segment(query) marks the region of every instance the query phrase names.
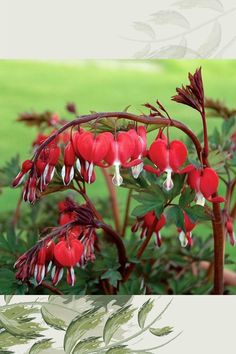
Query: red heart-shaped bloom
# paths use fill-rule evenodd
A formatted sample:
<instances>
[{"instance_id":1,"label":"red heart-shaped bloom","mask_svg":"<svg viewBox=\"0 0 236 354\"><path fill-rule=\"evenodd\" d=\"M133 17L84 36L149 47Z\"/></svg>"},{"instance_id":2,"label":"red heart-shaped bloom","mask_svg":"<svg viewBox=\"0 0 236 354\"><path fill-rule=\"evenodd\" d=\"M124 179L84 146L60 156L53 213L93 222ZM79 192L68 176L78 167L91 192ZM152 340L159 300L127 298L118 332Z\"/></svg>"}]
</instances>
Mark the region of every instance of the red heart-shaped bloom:
<instances>
[{"instance_id":1,"label":"red heart-shaped bloom","mask_svg":"<svg viewBox=\"0 0 236 354\"><path fill-rule=\"evenodd\" d=\"M180 166L182 166L185 162L187 158L188 154L187 148L186 148L185 144L180 141L176 140L175 140L171 142L169 148L169 164L173 171L177 171Z\"/></svg>"},{"instance_id":2,"label":"red heart-shaped bloom","mask_svg":"<svg viewBox=\"0 0 236 354\"><path fill-rule=\"evenodd\" d=\"M83 253L84 248L82 243L78 240L76 239L73 239L69 240L65 240L59 241L56 245L54 249L54 256L57 262L63 267L72 267L76 265L80 260Z\"/></svg>"},{"instance_id":3,"label":"red heart-shaped bloom","mask_svg":"<svg viewBox=\"0 0 236 354\"><path fill-rule=\"evenodd\" d=\"M203 194L205 198L209 198L212 194L216 193L218 188L219 180L217 173L212 169L210 168L205 168L202 172L202 174L200 178L200 190L202 194Z\"/></svg>"},{"instance_id":4,"label":"red heart-shaped bloom","mask_svg":"<svg viewBox=\"0 0 236 354\"><path fill-rule=\"evenodd\" d=\"M86 161L91 162L95 164L99 163L103 160L107 153L109 149L111 139L113 138L112 134L107 132L106 133L102 133L96 136L96 137L90 132L84 132L78 136L77 141L77 148L79 153L83 158Z\"/></svg>"}]
</instances>

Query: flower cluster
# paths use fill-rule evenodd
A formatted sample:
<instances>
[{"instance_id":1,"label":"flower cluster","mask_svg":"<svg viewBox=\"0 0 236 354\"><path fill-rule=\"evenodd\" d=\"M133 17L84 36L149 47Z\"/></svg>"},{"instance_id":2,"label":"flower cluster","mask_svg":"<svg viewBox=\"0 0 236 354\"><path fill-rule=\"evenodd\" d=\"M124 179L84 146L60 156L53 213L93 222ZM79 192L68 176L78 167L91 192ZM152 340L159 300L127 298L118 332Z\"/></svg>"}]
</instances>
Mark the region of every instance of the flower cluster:
<instances>
[{"instance_id":1,"label":"flower cluster","mask_svg":"<svg viewBox=\"0 0 236 354\"><path fill-rule=\"evenodd\" d=\"M134 224L131 229L134 233L141 229L141 235L140 233L141 238L145 237L149 234L155 234L155 242L156 246L160 247L162 242L160 230L166 225L166 217L164 213L158 219L156 216L154 211L149 211L143 217L138 217L136 222ZM184 213L184 229L177 228L179 235L179 239L182 247L191 246L193 245L192 235L192 231L197 224L192 222L186 213Z\"/></svg>"},{"instance_id":2,"label":"flower cluster","mask_svg":"<svg viewBox=\"0 0 236 354\"><path fill-rule=\"evenodd\" d=\"M208 167L196 168L193 164L185 165L188 157L188 150L184 143L179 140L169 141L160 129L156 139L151 144L149 150L147 146L146 127L140 126L136 129L132 128L127 131L120 131L114 134L107 132L96 134L84 130L80 128L68 138L68 134L63 138L64 146L60 148L60 142L58 136L53 139L49 140L49 143L41 148L41 144L46 141L44 136L39 137L36 143L38 154L36 159L23 161L21 170L12 183L15 188L22 182L25 175L28 175L24 188L23 196L24 200L33 203L46 188L53 178L57 166L62 171L60 171L64 185L69 185L76 176L76 169L84 182L91 183L95 182L95 176L94 167L97 166L104 168L114 166L114 174L112 180L115 185L119 186L123 183L120 168L131 168L133 177L138 178L143 169L144 169L159 176L166 173L166 178L163 184L164 188L169 192L173 187L173 174L188 174L187 182L192 189L196 191L196 196L197 204L204 205L206 199L213 202L222 202L223 198L213 196L217 192L219 180L218 176L214 170ZM149 159L154 165L144 165L144 158ZM63 155L63 165L59 155Z\"/></svg>"},{"instance_id":3,"label":"flower cluster","mask_svg":"<svg viewBox=\"0 0 236 354\"><path fill-rule=\"evenodd\" d=\"M48 272L51 272L52 283L56 286L61 279L66 268L67 278L67 283L72 286L75 284L76 278L74 268L84 266L87 262L91 262L95 261L94 246L96 239L96 233L94 227L82 225L78 222L79 218L79 214L77 210L77 206L72 200L68 199L58 204L60 213L59 222L59 227L52 231L52 233L45 240L39 241L37 245L28 251L19 258L14 267L18 270L16 276L20 280L24 281L34 277L37 284L41 284Z\"/></svg>"}]
</instances>

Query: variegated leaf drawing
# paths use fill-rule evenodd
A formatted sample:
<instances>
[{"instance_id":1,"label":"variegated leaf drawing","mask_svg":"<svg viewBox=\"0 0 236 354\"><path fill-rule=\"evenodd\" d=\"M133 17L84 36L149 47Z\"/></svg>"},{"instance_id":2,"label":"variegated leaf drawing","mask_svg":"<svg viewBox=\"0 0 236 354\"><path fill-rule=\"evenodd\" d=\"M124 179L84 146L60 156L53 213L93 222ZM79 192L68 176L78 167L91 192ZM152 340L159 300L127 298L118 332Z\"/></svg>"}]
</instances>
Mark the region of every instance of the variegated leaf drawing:
<instances>
[{"instance_id":1,"label":"variegated leaf drawing","mask_svg":"<svg viewBox=\"0 0 236 354\"><path fill-rule=\"evenodd\" d=\"M58 317L57 317L49 311L49 310L46 306L42 306L41 311L41 313L42 317L47 324L52 327L59 330L65 330L67 326L66 325L65 321Z\"/></svg>"},{"instance_id":2,"label":"variegated leaf drawing","mask_svg":"<svg viewBox=\"0 0 236 354\"><path fill-rule=\"evenodd\" d=\"M180 7L178 8L188 9L196 7L203 8L207 8L221 12L225 11L224 10L224 8L222 2L218 0L180 0L173 3L173 5Z\"/></svg>"},{"instance_id":3,"label":"variegated leaf drawing","mask_svg":"<svg viewBox=\"0 0 236 354\"><path fill-rule=\"evenodd\" d=\"M4 299L6 304L9 304L11 300L14 295L4 295Z\"/></svg>"},{"instance_id":4,"label":"variegated leaf drawing","mask_svg":"<svg viewBox=\"0 0 236 354\"><path fill-rule=\"evenodd\" d=\"M65 351L63 349L55 348L49 348L51 349L46 349L40 352L40 354L65 354Z\"/></svg>"},{"instance_id":5,"label":"variegated leaf drawing","mask_svg":"<svg viewBox=\"0 0 236 354\"><path fill-rule=\"evenodd\" d=\"M115 333L121 326L129 321L132 317L135 310L131 308L131 304L120 309L111 315L106 322L103 333L103 338L105 342L106 345L110 342L112 338Z\"/></svg>"},{"instance_id":6,"label":"variegated leaf drawing","mask_svg":"<svg viewBox=\"0 0 236 354\"><path fill-rule=\"evenodd\" d=\"M140 22L142 21L138 22L135 22L134 21L133 26L136 31L139 31L143 33L153 40L156 39L156 34L152 26L144 22Z\"/></svg>"},{"instance_id":7,"label":"variegated leaf drawing","mask_svg":"<svg viewBox=\"0 0 236 354\"><path fill-rule=\"evenodd\" d=\"M136 58L136 59L148 57L149 54L151 49L151 44L149 43L147 43L143 48L135 53L134 54L134 58Z\"/></svg>"},{"instance_id":8,"label":"variegated leaf drawing","mask_svg":"<svg viewBox=\"0 0 236 354\"><path fill-rule=\"evenodd\" d=\"M51 348L53 342L51 338L49 339L44 339L35 343L31 348L29 352L29 354L41 354L43 350L45 350L49 348Z\"/></svg>"},{"instance_id":9,"label":"variegated leaf drawing","mask_svg":"<svg viewBox=\"0 0 236 354\"><path fill-rule=\"evenodd\" d=\"M134 352L126 346L124 345L118 345L120 346L116 346L112 347L106 351L106 354L131 354Z\"/></svg>"},{"instance_id":10,"label":"variegated leaf drawing","mask_svg":"<svg viewBox=\"0 0 236 354\"><path fill-rule=\"evenodd\" d=\"M106 312L103 308L99 307L100 308L95 308L87 311L81 315L75 317L73 321L71 322L66 331L64 339L64 347L66 354L70 354L72 349L75 347L78 342L84 335L84 334L88 334L89 330L96 328L101 322Z\"/></svg>"},{"instance_id":11,"label":"variegated leaf drawing","mask_svg":"<svg viewBox=\"0 0 236 354\"><path fill-rule=\"evenodd\" d=\"M159 328L150 328L149 330L153 335L161 337L161 336L165 336L173 332L173 327L165 326L167 327Z\"/></svg>"},{"instance_id":12,"label":"variegated leaf drawing","mask_svg":"<svg viewBox=\"0 0 236 354\"><path fill-rule=\"evenodd\" d=\"M175 25L186 28L190 28L190 24L186 17L179 12L177 11L167 10L164 10L151 14L151 21L156 25L164 25L168 24Z\"/></svg>"},{"instance_id":13,"label":"variegated leaf drawing","mask_svg":"<svg viewBox=\"0 0 236 354\"><path fill-rule=\"evenodd\" d=\"M148 57L151 58L162 58L160 59L172 58L179 59L184 57L186 53L187 47L186 48L187 42L185 38L182 38L181 42L178 44L176 44L164 46L156 50L151 52Z\"/></svg>"},{"instance_id":14,"label":"variegated leaf drawing","mask_svg":"<svg viewBox=\"0 0 236 354\"><path fill-rule=\"evenodd\" d=\"M154 300L149 299L149 300L144 303L140 309L138 313L138 323L141 329L143 329L145 325L146 320L148 315L152 309L154 305Z\"/></svg>"},{"instance_id":15,"label":"variegated leaf drawing","mask_svg":"<svg viewBox=\"0 0 236 354\"><path fill-rule=\"evenodd\" d=\"M26 344L27 342L31 340L31 338L22 337L13 335L9 333L6 331L1 331L0 336L0 353L4 350L16 345Z\"/></svg>"},{"instance_id":16,"label":"variegated leaf drawing","mask_svg":"<svg viewBox=\"0 0 236 354\"><path fill-rule=\"evenodd\" d=\"M202 57L210 57L219 46L221 41L221 26L219 22L215 22L205 42L199 47L198 52L199 53L200 53Z\"/></svg>"},{"instance_id":17,"label":"variegated leaf drawing","mask_svg":"<svg viewBox=\"0 0 236 354\"><path fill-rule=\"evenodd\" d=\"M101 345L101 337L91 337L87 338L78 342L74 349L73 348L72 354L89 354L93 352L93 350L98 350Z\"/></svg>"},{"instance_id":18,"label":"variegated leaf drawing","mask_svg":"<svg viewBox=\"0 0 236 354\"><path fill-rule=\"evenodd\" d=\"M23 336L28 337L34 338L40 336L40 332L45 330L45 328L41 327L39 323L33 322L33 318L28 318L27 315L38 310L33 309L27 309L23 306L16 306L1 312L0 313L0 328L4 328L8 332L13 335Z\"/></svg>"}]
</instances>

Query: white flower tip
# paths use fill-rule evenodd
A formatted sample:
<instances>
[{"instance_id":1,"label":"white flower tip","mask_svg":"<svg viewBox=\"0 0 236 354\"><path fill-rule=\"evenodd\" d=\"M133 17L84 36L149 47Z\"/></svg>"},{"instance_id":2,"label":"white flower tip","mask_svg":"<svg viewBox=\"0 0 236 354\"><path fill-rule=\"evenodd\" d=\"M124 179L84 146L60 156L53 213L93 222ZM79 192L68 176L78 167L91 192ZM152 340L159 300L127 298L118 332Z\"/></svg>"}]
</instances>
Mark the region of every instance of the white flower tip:
<instances>
[{"instance_id":1,"label":"white flower tip","mask_svg":"<svg viewBox=\"0 0 236 354\"><path fill-rule=\"evenodd\" d=\"M144 163L143 165L142 161L141 163L135 166L131 167L133 177L136 179L138 178L140 174L143 170Z\"/></svg>"},{"instance_id":2,"label":"white flower tip","mask_svg":"<svg viewBox=\"0 0 236 354\"><path fill-rule=\"evenodd\" d=\"M182 247L186 247L188 244L188 240L184 231L181 231L179 234L179 239L181 246Z\"/></svg>"}]
</instances>

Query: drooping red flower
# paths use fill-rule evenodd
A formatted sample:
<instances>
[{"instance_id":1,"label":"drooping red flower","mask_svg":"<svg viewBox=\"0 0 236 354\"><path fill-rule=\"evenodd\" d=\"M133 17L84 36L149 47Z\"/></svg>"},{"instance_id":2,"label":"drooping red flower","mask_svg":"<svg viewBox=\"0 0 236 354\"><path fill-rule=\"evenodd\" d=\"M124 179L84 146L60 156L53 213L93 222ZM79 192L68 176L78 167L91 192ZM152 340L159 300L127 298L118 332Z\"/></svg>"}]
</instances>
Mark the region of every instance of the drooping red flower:
<instances>
[{"instance_id":1,"label":"drooping red flower","mask_svg":"<svg viewBox=\"0 0 236 354\"><path fill-rule=\"evenodd\" d=\"M112 181L114 185L119 186L123 183L123 179L120 173L120 167L129 168L136 165L140 163L141 159L131 160L133 155L135 151L135 141L128 132L118 132L114 138L112 135L112 141L111 139L108 152L104 159L110 166L114 166L115 170L114 175Z\"/></svg>"},{"instance_id":2,"label":"drooping red flower","mask_svg":"<svg viewBox=\"0 0 236 354\"><path fill-rule=\"evenodd\" d=\"M65 185L69 185L74 177L74 166L76 158L75 152L73 146L73 145L70 141L66 146L64 152L64 165L62 168L61 173L63 181L63 182Z\"/></svg>"},{"instance_id":3,"label":"drooping red flower","mask_svg":"<svg viewBox=\"0 0 236 354\"><path fill-rule=\"evenodd\" d=\"M52 275L53 283L57 284L63 274L62 268L67 267L67 280L69 285L73 286L75 282L75 276L74 267L81 259L84 249L83 245L78 239L67 237L67 239L59 241L55 247L54 252L54 257L57 264L53 267L52 271Z\"/></svg>"},{"instance_id":4,"label":"drooping red flower","mask_svg":"<svg viewBox=\"0 0 236 354\"><path fill-rule=\"evenodd\" d=\"M144 217L139 217L137 218L137 222L131 227L132 232L136 232L140 229L142 230L141 233L141 238L147 236L150 231L152 228L154 223L156 222L156 224L155 228L153 232L155 233L156 237L155 243L159 248L161 245L161 235L160 230L165 226L166 222L166 218L164 214L163 213L159 219L157 219L157 218L154 212L155 211L150 211L143 216Z\"/></svg>"},{"instance_id":5,"label":"drooping red flower","mask_svg":"<svg viewBox=\"0 0 236 354\"><path fill-rule=\"evenodd\" d=\"M33 165L33 162L30 160L25 160L22 164L21 170L17 175L14 180L13 179L12 185L14 188L18 187L22 182L24 178L24 177L31 169Z\"/></svg>"},{"instance_id":6,"label":"drooping red flower","mask_svg":"<svg viewBox=\"0 0 236 354\"><path fill-rule=\"evenodd\" d=\"M167 177L163 184L165 189L168 191L173 188L172 173L185 173L193 167L190 165L181 170L179 168L185 163L187 159L188 153L186 146L181 141L175 140L169 143L163 138L158 138L151 144L148 155L151 161L155 164L158 169L157 174L162 174L160 173L167 172ZM149 172L154 172L153 170Z\"/></svg>"},{"instance_id":7,"label":"drooping red flower","mask_svg":"<svg viewBox=\"0 0 236 354\"><path fill-rule=\"evenodd\" d=\"M85 163L85 168L88 174L88 183L90 183L92 178L93 173L94 165L103 166L102 162L109 150L110 142L112 138L112 134L108 132L101 133L96 136L90 132L84 132L77 134L74 138L74 145L76 145L75 152L84 159ZM79 167L77 159L77 167L81 173L81 162Z\"/></svg>"},{"instance_id":8,"label":"drooping red flower","mask_svg":"<svg viewBox=\"0 0 236 354\"><path fill-rule=\"evenodd\" d=\"M37 255L37 259L36 263L34 267L34 277L37 283L40 284L43 280L45 276L50 270L52 263L54 251L55 243L51 240L41 247Z\"/></svg>"},{"instance_id":9,"label":"drooping red flower","mask_svg":"<svg viewBox=\"0 0 236 354\"><path fill-rule=\"evenodd\" d=\"M191 246L193 245L192 234L192 230L195 228L196 224L197 223L193 223L185 212L184 213L184 224L185 230L183 230L180 228L177 229L179 233L179 239L182 247L186 247L187 245Z\"/></svg>"},{"instance_id":10,"label":"drooping red flower","mask_svg":"<svg viewBox=\"0 0 236 354\"><path fill-rule=\"evenodd\" d=\"M217 173L212 169L208 167L204 168L200 168L200 169L195 168L191 171L189 172L187 181L189 185L192 189L196 191L196 203L203 206L205 205L205 198L209 201L219 203L224 201L224 198L220 197L213 197L213 195L217 192L219 181L219 179Z\"/></svg>"},{"instance_id":11,"label":"drooping red flower","mask_svg":"<svg viewBox=\"0 0 236 354\"><path fill-rule=\"evenodd\" d=\"M141 159L146 156L147 152L147 144L146 129L144 126L140 126L136 129L138 130L132 129L129 130L128 133L130 135L134 142L134 148L133 153L131 157L131 160ZM135 179L138 178L143 169L144 165L142 161L140 163L136 165L131 167L132 173L132 174Z\"/></svg>"}]
</instances>

